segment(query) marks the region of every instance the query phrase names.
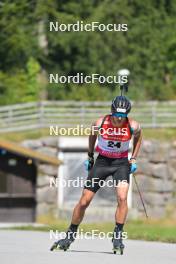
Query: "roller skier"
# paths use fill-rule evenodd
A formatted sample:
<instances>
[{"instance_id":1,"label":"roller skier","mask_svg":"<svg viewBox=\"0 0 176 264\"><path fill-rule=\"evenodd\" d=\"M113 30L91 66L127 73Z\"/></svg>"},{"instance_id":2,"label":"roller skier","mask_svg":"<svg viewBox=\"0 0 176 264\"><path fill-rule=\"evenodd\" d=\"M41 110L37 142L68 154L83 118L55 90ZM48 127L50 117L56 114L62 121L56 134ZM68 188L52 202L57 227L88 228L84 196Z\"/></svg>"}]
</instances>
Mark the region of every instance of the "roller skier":
<instances>
[{"instance_id":1,"label":"roller skier","mask_svg":"<svg viewBox=\"0 0 176 264\"><path fill-rule=\"evenodd\" d=\"M128 98L122 94L114 98L111 105L111 113L102 117L92 124L92 132L89 138L88 157L85 163L86 168L88 171L88 176L80 199L73 211L71 223L66 233L66 237L55 242L51 249L51 250L58 249L67 250L76 238L78 227L83 219L85 212L96 193L100 187L99 181L106 180L108 176L112 176L114 184L116 183L115 188L117 200L117 208L115 214L115 225L112 242L113 242L113 252L123 254L124 245L123 242L123 229L128 211L127 202L127 197L130 181L130 174L135 172L137 169L137 165L136 161L142 140L142 136L140 124L133 119L128 117L131 109L131 104ZM133 137L133 146L131 158L128 160L129 145L130 141ZM94 150L98 151L98 156L95 162L94 160ZM97 140L97 145L95 146Z\"/></svg>"}]
</instances>

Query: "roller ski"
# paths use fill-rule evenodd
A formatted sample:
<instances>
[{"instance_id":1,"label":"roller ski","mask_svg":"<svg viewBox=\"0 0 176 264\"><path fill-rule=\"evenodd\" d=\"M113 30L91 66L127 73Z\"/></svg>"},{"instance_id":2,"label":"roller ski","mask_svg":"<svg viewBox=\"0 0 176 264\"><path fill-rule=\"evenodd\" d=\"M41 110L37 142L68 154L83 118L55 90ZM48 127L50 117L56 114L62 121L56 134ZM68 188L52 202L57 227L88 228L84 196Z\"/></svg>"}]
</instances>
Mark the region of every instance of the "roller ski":
<instances>
[{"instance_id":1,"label":"roller ski","mask_svg":"<svg viewBox=\"0 0 176 264\"><path fill-rule=\"evenodd\" d=\"M67 251L72 243L74 242L76 234L77 233L70 230L68 232L67 230L66 237L63 239L61 239L55 242L50 249L50 251L59 250Z\"/></svg>"},{"instance_id":2,"label":"roller ski","mask_svg":"<svg viewBox=\"0 0 176 264\"><path fill-rule=\"evenodd\" d=\"M113 253L116 254L123 255L124 247L124 245L122 241L122 232L124 231L119 231L117 228L117 226L114 230L114 235L112 240L113 246Z\"/></svg>"}]
</instances>

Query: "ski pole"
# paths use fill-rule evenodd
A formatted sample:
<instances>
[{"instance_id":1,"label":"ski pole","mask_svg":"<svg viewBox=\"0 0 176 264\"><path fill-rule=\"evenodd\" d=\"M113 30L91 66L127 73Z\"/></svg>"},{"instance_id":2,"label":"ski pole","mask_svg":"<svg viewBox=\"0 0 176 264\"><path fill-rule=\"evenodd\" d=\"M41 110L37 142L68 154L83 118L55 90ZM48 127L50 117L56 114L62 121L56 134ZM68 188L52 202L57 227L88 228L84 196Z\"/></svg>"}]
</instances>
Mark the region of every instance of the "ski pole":
<instances>
[{"instance_id":1,"label":"ski pole","mask_svg":"<svg viewBox=\"0 0 176 264\"><path fill-rule=\"evenodd\" d=\"M147 219L148 217L146 209L143 198L142 197L139 187L138 183L137 182L136 178L133 174L133 177L135 181L136 186L141 200L143 207L146 217Z\"/></svg>"}]
</instances>

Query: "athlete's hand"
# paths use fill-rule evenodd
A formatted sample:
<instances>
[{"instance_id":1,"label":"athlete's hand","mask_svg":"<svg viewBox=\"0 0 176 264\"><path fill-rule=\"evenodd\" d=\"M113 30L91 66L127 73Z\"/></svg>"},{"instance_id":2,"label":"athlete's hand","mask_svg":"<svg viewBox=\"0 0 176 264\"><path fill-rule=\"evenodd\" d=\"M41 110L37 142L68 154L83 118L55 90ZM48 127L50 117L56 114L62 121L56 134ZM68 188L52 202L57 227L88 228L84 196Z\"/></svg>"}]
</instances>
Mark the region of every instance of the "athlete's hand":
<instances>
[{"instance_id":1,"label":"athlete's hand","mask_svg":"<svg viewBox=\"0 0 176 264\"><path fill-rule=\"evenodd\" d=\"M90 169L93 167L94 163L94 154L92 153L88 153L88 158L84 163L84 164L86 171L92 170Z\"/></svg>"},{"instance_id":2,"label":"athlete's hand","mask_svg":"<svg viewBox=\"0 0 176 264\"><path fill-rule=\"evenodd\" d=\"M137 166L136 159L132 158L129 160L130 166L130 173L134 173L136 171L138 167Z\"/></svg>"}]
</instances>

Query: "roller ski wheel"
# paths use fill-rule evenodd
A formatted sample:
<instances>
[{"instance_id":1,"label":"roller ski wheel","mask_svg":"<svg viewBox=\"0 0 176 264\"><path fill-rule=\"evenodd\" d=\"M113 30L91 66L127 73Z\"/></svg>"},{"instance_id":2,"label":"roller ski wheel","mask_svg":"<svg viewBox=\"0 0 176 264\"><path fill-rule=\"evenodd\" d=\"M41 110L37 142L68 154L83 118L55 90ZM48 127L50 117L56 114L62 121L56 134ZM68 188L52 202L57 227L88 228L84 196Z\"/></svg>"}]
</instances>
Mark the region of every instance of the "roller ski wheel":
<instances>
[{"instance_id":1,"label":"roller ski wheel","mask_svg":"<svg viewBox=\"0 0 176 264\"><path fill-rule=\"evenodd\" d=\"M113 253L116 254L123 255L123 252L124 248L113 248Z\"/></svg>"},{"instance_id":2,"label":"roller ski wheel","mask_svg":"<svg viewBox=\"0 0 176 264\"><path fill-rule=\"evenodd\" d=\"M50 251L55 251L53 250L57 249L58 244L55 242L50 249Z\"/></svg>"},{"instance_id":3,"label":"roller ski wheel","mask_svg":"<svg viewBox=\"0 0 176 264\"><path fill-rule=\"evenodd\" d=\"M67 251L69 248L71 244L74 240L73 238L69 239L68 237L65 238L60 240L54 243L52 247L51 246L50 251L59 250Z\"/></svg>"},{"instance_id":4,"label":"roller ski wheel","mask_svg":"<svg viewBox=\"0 0 176 264\"><path fill-rule=\"evenodd\" d=\"M50 249L50 251L59 250L67 251L68 248L69 250L69 246L64 246L66 247L60 246L58 242L55 242Z\"/></svg>"}]
</instances>

